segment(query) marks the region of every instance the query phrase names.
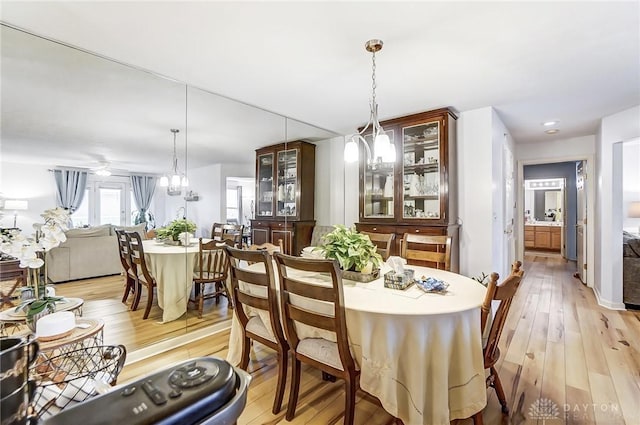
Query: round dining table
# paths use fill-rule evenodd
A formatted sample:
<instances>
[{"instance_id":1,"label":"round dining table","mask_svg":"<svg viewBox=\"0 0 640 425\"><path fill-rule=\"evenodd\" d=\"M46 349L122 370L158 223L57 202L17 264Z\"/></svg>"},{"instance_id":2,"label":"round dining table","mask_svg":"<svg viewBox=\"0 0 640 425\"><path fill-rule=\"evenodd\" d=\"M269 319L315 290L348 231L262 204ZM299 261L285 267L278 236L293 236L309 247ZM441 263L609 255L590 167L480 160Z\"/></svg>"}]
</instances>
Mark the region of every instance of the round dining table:
<instances>
[{"instance_id":1,"label":"round dining table","mask_svg":"<svg viewBox=\"0 0 640 425\"><path fill-rule=\"evenodd\" d=\"M163 310L162 321L169 322L177 319L186 313L189 296L191 289L199 246L198 240L193 241L187 246L180 246L168 245L156 240L143 240L143 247L148 268L151 274L156 279L158 305Z\"/></svg>"},{"instance_id":2,"label":"round dining table","mask_svg":"<svg viewBox=\"0 0 640 425\"><path fill-rule=\"evenodd\" d=\"M353 356L360 369L360 388L378 398L385 410L408 425L448 425L451 420L470 417L486 406L486 391L483 361L480 310L487 289L475 280L450 272L418 266L406 266L415 270L415 277L432 277L450 284L445 293L429 293L414 285L402 290L385 288L383 274L391 270L385 263L378 279L367 284L343 279L343 287L348 337ZM227 360L234 365L239 364L241 356L241 326L234 313L231 330ZM333 339L319 330L311 330L301 337L321 337ZM318 275L314 282L321 284L323 279L328 277ZM250 314L265 316L265 311L251 311ZM280 287L276 269L276 287ZM262 266L257 264L248 267Z\"/></svg>"}]
</instances>

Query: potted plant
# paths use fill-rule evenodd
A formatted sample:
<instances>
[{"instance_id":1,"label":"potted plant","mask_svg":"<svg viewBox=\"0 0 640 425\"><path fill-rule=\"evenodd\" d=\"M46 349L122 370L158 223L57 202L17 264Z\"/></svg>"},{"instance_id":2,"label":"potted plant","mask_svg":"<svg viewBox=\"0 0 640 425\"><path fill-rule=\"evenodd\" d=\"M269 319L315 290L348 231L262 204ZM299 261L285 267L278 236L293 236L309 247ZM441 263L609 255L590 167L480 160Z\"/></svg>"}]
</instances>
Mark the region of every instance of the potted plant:
<instances>
[{"instance_id":1,"label":"potted plant","mask_svg":"<svg viewBox=\"0 0 640 425\"><path fill-rule=\"evenodd\" d=\"M378 254L376 245L372 242L368 236L357 232L354 228L348 228L342 225L335 225L333 231L322 237L323 243L319 248L324 254L325 258L334 259L338 261L343 272L343 277L353 280L364 281L370 281L375 279L379 274L379 268L383 261L382 257Z\"/></svg>"},{"instance_id":2,"label":"potted plant","mask_svg":"<svg viewBox=\"0 0 640 425\"><path fill-rule=\"evenodd\" d=\"M35 324L38 318L55 311L55 303L63 298L47 296L45 283L41 277L41 269L45 264L44 260L46 252L58 246L67 239L65 233L68 228L70 214L68 210L59 207L46 210L41 215L45 222L32 237L26 237L18 230L12 230L8 233L2 235L2 242L0 246L0 251L19 259L21 268L27 268L27 286L23 291L24 301L17 307L16 311L22 310L26 312L27 324L35 332Z\"/></svg>"},{"instance_id":3,"label":"potted plant","mask_svg":"<svg viewBox=\"0 0 640 425\"><path fill-rule=\"evenodd\" d=\"M180 241L180 235L183 233L187 233L192 234L196 229L196 224L190 220L184 219L175 219L167 226L157 229L156 234L158 239L165 239L177 242Z\"/></svg>"}]
</instances>

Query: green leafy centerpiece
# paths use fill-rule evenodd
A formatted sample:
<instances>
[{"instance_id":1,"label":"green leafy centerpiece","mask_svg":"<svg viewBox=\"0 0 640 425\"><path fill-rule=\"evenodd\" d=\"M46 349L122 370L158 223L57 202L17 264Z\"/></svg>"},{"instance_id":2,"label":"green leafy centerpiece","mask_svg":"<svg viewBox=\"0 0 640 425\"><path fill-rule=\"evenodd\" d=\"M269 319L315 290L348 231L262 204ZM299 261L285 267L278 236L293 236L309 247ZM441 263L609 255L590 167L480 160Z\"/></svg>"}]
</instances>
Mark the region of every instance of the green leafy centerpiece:
<instances>
[{"instance_id":1,"label":"green leafy centerpiece","mask_svg":"<svg viewBox=\"0 0 640 425\"><path fill-rule=\"evenodd\" d=\"M156 230L156 235L157 239L172 241L176 245L181 243L181 235L186 234L184 233L191 234L196 231L196 224L192 221L185 219L176 219L171 222L168 226L163 227Z\"/></svg>"},{"instance_id":2,"label":"green leafy centerpiece","mask_svg":"<svg viewBox=\"0 0 640 425\"><path fill-rule=\"evenodd\" d=\"M323 243L319 248L324 254L325 258L334 259L338 261L343 272L343 278L356 281L367 282L374 280L379 276L379 268L383 261L382 257L378 254L376 245L372 242L368 236L357 232L354 228L348 228L343 225L335 225L333 231L322 237Z\"/></svg>"}]
</instances>

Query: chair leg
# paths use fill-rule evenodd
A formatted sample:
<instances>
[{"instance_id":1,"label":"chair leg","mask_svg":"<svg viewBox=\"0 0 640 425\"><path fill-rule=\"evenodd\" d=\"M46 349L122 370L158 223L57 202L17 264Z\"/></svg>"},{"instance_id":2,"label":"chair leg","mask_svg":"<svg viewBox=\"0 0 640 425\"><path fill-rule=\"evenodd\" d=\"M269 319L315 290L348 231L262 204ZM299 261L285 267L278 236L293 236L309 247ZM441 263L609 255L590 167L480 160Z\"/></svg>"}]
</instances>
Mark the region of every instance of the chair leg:
<instances>
[{"instance_id":1,"label":"chair leg","mask_svg":"<svg viewBox=\"0 0 640 425\"><path fill-rule=\"evenodd\" d=\"M248 366L249 360L249 355L251 347L251 341L248 337L244 337L242 343L242 352L241 357L240 368L246 371Z\"/></svg>"},{"instance_id":2,"label":"chair leg","mask_svg":"<svg viewBox=\"0 0 640 425\"><path fill-rule=\"evenodd\" d=\"M135 282L134 280L134 288L133 297L134 295L133 301L131 306L131 310L134 311L138 308L139 303L141 295L142 288L142 284L136 280Z\"/></svg>"},{"instance_id":3,"label":"chair leg","mask_svg":"<svg viewBox=\"0 0 640 425\"><path fill-rule=\"evenodd\" d=\"M285 418L287 421L291 421L295 416L296 406L298 397L300 378L300 373L301 365L299 360L296 358L294 353L293 356L291 384L288 406Z\"/></svg>"},{"instance_id":4,"label":"chair leg","mask_svg":"<svg viewBox=\"0 0 640 425\"><path fill-rule=\"evenodd\" d=\"M127 273L125 276L125 289L122 300L122 303L126 303L128 297L131 292L135 292L134 288L135 282L133 278Z\"/></svg>"},{"instance_id":5,"label":"chair leg","mask_svg":"<svg viewBox=\"0 0 640 425\"><path fill-rule=\"evenodd\" d=\"M357 388L357 384L350 379L345 379L345 414L344 425L353 425L354 421L355 413L355 401Z\"/></svg>"},{"instance_id":6,"label":"chair leg","mask_svg":"<svg viewBox=\"0 0 640 425\"><path fill-rule=\"evenodd\" d=\"M493 386L495 390L500 403L502 407L502 413L507 414L509 413L509 410L507 404L506 398L500 379L496 370L493 366L489 369L491 373L494 378L493 382Z\"/></svg>"},{"instance_id":7,"label":"chair leg","mask_svg":"<svg viewBox=\"0 0 640 425\"><path fill-rule=\"evenodd\" d=\"M198 318L201 319L203 314L204 300L204 296L205 284L201 283L197 286L199 286L198 305Z\"/></svg>"},{"instance_id":8,"label":"chair leg","mask_svg":"<svg viewBox=\"0 0 640 425\"><path fill-rule=\"evenodd\" d=\"M482 410L472 416L474 425L483 425L483 419Z\"/></svg>"},{"instance_id":9,"label":"chair leg","mask_svg":"<svg viewBox=\"0 0 640 425\"><path fill-rule=\"evenodd\" d=\"M147 285L147 290L148 294L147 303L144 315L143 316L143 320L148 318L151 308L153 301L153 286L149 285Z\"/></svg>"},{"instance_id":10,"label":"chair leg","mask_svg":"<svg viewBox=\"0 0 640 425\"><path fill-rule=\"evenodd\" d=\"M288 352L284 350L278 351L278 378L276 390L276 397L275 395L272 411L273 415L278 414L281 409L284 393L286 382L287 369L288 357Z\"/></svg>"}]
</instances>

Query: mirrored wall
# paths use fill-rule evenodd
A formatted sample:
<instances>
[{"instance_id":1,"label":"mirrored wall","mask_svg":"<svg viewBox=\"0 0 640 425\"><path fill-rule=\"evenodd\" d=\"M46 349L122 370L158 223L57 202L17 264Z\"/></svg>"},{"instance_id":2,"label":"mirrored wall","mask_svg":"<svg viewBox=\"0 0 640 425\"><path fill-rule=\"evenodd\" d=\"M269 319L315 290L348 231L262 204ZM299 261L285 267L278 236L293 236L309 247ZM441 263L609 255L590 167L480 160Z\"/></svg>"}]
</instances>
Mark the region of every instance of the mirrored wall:
<instances>
[{"instance_id":1,"label":"mirrored wall","mask_svg":"<svg viewBox=\"0 0 640 425\"><path fill-rule=\"evenodd\" d=\"M196 224L195 237L210 238L213 223L226 222L228 209L226 191L228 178L254 179L255 175L255 150L261 147L300 140L318 143L336 136L331 132L130 66L4 25L1 29L2 135L0 149L0 199L26 200L29 206L17 216L17 227L29 236L44 210L56 206L53 169L85 170L88 174L83 204L72 217L77 235L58 248L63 255L53 256L47 264L57 295L83 299L83 316L104 320L104 342L111 344L125 344L130 351L189 332L223 325L232 315L224 300L207 302L201 318L192 302L191 267L198 245L173 247L173 254L157 254L161 244L152 241L144 243L149 266L159 283L153 291L153 301L147 318L143 319L149 291L144 287L136 311L131 311L132 295L122 302L125 290L114 227L134 226L138 207L130 176L155 177L154 191L149 207L153 224L157 229L183 217ZM159 185L160 177L176 173L187 178L187 184L173 191ZM13 211L3 211L0 227L13 227ZM110 227L109 237L91 235L92 230ZM254 218L255 211L245 209L246 219ZM112 269L108 276L102 276L105 264Z\"/></svg>"}]
</instances>

